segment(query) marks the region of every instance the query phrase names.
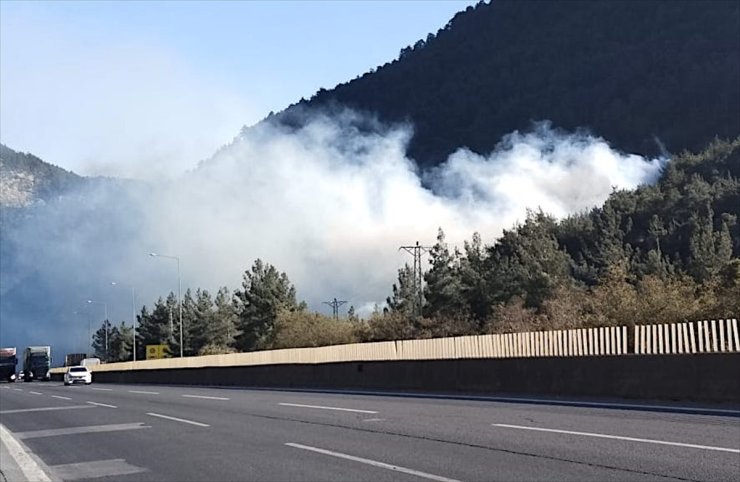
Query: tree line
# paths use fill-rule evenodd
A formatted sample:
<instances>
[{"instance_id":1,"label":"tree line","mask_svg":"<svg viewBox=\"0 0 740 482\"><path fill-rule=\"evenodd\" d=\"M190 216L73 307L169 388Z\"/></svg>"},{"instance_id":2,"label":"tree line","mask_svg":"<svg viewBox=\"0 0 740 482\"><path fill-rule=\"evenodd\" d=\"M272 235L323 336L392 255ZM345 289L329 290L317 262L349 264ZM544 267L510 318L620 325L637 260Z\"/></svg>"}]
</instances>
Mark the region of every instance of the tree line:
<instances>
[{"instance_id":1,"label":"tree line","mask_svg":"<svg viewBox=\"0 0 740 482\"><path fill-rule=\"evenodd\" d=\"M559 220L541 211L530 211L524 222L507 230L489 245L476 233L460 247L449 247L441 227L427 257L427 267L420 281L409 265L402 266L385 304L363 319L356 315L351 306L347 317L339 320L308 310L306 303L297 301L296 289L286 274L259 259L244 273L241 287L232 292L224 286L213 295L204 289L188 290L182 298L184 354L198 355L361 342L519 331L683 321L704 318L736 317L740 312L740 136L732 141L715 141L702 152L680 154L668 164L657 183L630 191L615 189L603 206ZM137 314L137 359L144 359L145 344L166 344L171 354L180 353L178 305L174 292ZM130 360L133 338L132 328L124 323L108 327L108 360ZM104 355L105 324L95 335L94 343L97 355Z\"/></svg>"}]
</instances>

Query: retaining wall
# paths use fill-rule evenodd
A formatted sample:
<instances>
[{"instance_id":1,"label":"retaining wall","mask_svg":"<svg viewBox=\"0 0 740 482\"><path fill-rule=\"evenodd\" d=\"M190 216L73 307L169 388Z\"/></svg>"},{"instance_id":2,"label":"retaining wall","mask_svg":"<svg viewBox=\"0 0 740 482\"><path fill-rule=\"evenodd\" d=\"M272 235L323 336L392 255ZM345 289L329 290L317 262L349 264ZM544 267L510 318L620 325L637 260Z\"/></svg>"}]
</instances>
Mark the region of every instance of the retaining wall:
<instances>
[{"instance_id":1,"label":"retaining wall","mask_svg":"<svg viewBox=\"0 0 740 482\"><path fill-rule=\"evenodd\" d=\"M740 403L740 353L706 353L700 354L596 356L434 360L411 360L289 364L106 371L94 371L95 382L212 385L255 387L411 391L489 395L511 393L562 396L588 396Z\"/></svg>"}]
</instances>

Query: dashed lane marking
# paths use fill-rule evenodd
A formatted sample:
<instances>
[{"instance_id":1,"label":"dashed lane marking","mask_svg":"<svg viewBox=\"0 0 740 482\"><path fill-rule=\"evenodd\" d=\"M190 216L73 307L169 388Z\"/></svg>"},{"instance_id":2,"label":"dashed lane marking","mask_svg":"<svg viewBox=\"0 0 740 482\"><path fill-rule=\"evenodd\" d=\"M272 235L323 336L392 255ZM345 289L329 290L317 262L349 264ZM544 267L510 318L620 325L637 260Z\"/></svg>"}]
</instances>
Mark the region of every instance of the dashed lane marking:
<instances>
[{"instance_id":1,"label":"dashed lane marking","mask_svg":"<svg viewBox=\"0 0 740 482\"><path fill-rule=\"evenodd\" d=\"M222 397L211 396L193 395L187 395L185 394L181 397L190 398L204 399L215 400L230 400L230 398Z\"/></svg>"},{"instance_id":2,"label":"dashed lane marking","mask_svg":"<svg viewBox=\"0 0 740 482\"><path fill-rule=\"evenodd\" d=\"M89 401L85 402L91 405L109 408L117 408L117 406L101 403Z\"/></svg>"},{"instance_id":3,"label":"dashed lane marking","mask_svg":"<svg viewBox=\"0 0 740 482\"><path fill-rule=\"evenodd\" d=\"M284 445L296 448L311 451L322 454L357 462L381 468L412 475L423 478L440 482L459 482L458 480L440 476L419 471L412 469L364 458L354 456L342 453L294 443L287 443Z\"/></svg>"},{"instance_id":4,"label":"dashed lane marking","mask_svg":"<svg viewBox=\"0 0 740 482\"><path fill-rule=\"evenodd\" d=\"M501 424L492 424L493 426L498 427L526 430L574 435L602 438L654 444L674 446L707 450L728 452L740 454L740 449L692 444L639 438L593 433L572 431L534 427L513 425Z\"/></svg>"},{"instance_id":5,"label":"dashed lane marking","mask_svg":"<svg viewBox=\"0 0 740 482\"><path fill-rule=\"evenodd\" d=\"M197 426L204 427L208 427L210 425L190 420L174 417L169 416L155 413L147 413L147 415L164 419L185 423Z\"/></svg>"},{"instance_id":6,"label":"dashed lane marking","mask_svg":"<svg viewBox=\"0 0 740 482\"><path fill-rule=\"evenodd\" d=\"M30 394L39 395L43 395L43 393L34 391L29 391Z\"/></svg>"},{"instance_id":7,"label":"dashed lane marking","mask_svg":"<svg viewBox=\"0 0 740 482\"><path fill-rule=\"evenodd\" d=\"M69 397L54 395L53 395L50 397L65 400L71 400L71 398Z\"/></svg>"},{"instance_id":8,"label":"dashed lane marking","mask_svg":"<svg viewBox=\"0 0 740 482\"><path fill-rule=\"evenodd\" d=\"M147 391L128 390L129 393L140 394L144 394L159 395L159 392Z\"/></svg>"},{"instance_id":9,"label":"dashed lane marking","mask_svg":"<svg viewBox=\"0 0 740 482\"><path fill-rule=\"evenodd\" d=\"M111 391L114 389L106 388L97 388L93 387L92 390L101 391Z\"/></svg>"},{"instance_id":10,"label":"dashed lane marking","mask_svg":"<svg viewBox=\"0 0 740 482\"><path fill-rule=\"evenodd\" d=\"M33 412L50 411L61 410L80 409L93 408L92 406L86 405L73 405L69 406L44 407L36 408L21 409L5 410L0 410L0 414L7 414L20 413Z\"/></svg>"},{"instance_id":11,"label":"dashed lane marking","mask_svg":"<svg viewBox=\"0 0 740 482\"><path fill-rule=\"evenodd\" d=\"M319 409L328 410L342 411L359 413L376 414L379 412L375 411L354 409L338 407L324 406L311 405L288 403L279 403L279 405L284 406L307 408Z\"/></svg>"}]
</instances>

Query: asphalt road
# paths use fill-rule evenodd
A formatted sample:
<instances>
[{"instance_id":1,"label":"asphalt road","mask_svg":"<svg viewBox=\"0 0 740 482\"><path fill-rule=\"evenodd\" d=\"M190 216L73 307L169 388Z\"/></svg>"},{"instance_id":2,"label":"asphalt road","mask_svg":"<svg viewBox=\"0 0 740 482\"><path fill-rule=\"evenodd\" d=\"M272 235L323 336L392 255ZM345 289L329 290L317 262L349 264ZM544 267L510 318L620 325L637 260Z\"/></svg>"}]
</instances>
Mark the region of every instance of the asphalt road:
<instances>
[{"instance_id":1,"label":"asphalt road","mask_svg":"<svg viewBox=\"0 0 740 482\"><path fill-rule=\"evenodd\" d=\"M617 408L431 398L217 388L98 384L69 387L53 382L0 384L0 433L5 447L0 467L8 481L20 478L7 452L27 451L26 464L36 465L52 480L145 481L261 480L284 481L365 481L614 480L740 480L740 412L737 408L705 414L664 412L636 407Z\"/></svg>"}]
</instances>

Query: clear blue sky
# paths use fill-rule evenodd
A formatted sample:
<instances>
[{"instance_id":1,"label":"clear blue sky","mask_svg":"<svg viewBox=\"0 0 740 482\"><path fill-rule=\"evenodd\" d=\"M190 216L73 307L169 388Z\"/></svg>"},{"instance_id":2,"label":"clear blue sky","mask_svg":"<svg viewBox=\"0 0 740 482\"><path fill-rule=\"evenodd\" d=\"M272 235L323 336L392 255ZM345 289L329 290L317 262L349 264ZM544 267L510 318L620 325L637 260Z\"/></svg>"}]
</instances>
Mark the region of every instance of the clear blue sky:
<instances>
[{"instance_id":1,"label":"clear blue sky","mask_svg":"<svg viewBox=\"0 0 740 482\"><path fill-rule=\"evenodd\" d=\"M323 87L328 89L397 57L399 50L445 25L458 12L477 2L471 1L412 1L157 2L151 1L113 2L0 2L0 122L1 142L16 150L29 151L63 167L84 174L102 174L140 177L167 172L182 172L232 139L243 124L252 124Z\"/></svg>"}]
</instances>

